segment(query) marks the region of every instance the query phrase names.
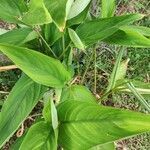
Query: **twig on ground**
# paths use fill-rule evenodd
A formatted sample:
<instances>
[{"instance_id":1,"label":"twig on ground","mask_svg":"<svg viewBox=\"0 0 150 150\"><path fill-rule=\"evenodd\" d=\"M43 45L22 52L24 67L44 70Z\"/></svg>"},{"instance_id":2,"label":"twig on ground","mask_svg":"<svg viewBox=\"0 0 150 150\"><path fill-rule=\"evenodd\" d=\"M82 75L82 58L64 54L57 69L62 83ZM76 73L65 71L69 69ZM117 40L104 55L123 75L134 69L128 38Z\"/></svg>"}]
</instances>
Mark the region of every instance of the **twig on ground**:
<instances>
[{"instance_id":1,"label":"twig on ground","mask_svg":"<svg viewBox=\"0 0 150 150\"><path fill-rule=\"evenodd\" d=\"M1 66L0 68L0 72L11 70L19 68L15 65L10 65L8 66Z\"/></svg>"}]
</instances>

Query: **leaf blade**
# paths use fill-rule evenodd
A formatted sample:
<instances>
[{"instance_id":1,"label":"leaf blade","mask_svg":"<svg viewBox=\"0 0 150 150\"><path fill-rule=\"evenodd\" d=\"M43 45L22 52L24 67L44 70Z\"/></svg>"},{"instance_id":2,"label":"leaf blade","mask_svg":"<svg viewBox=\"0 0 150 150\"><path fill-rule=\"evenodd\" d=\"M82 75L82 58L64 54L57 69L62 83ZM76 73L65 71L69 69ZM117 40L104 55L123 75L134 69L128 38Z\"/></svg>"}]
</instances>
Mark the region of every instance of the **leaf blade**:
<instances>
[{"instance_id":1,"label":"leaf blade","mask_svg":"<svg viewBox=\"0 0 150 150\"><path fill-rule=\"evenodd\" d=\"M50 126L47 122L41 121L35 124L30 128L21 145L19 149L21 150L32 149L39 149L52 150L56 150L57 148L57 134L54 133L52 126Z\"/></svg>"},{"instance_id":2,"label":"leaf blade","mask_svg":"<svg viewBox=\"0 0 150 150\"><path fill-rule=\"evenodd\" d=\"M61 102L67 101L71 100L70 101L76 100L79 101L83 101L92 103L96 103L96 99L92 93L85 87L80 85L73 85L69 87L63 89L61 96Z\"/></svg>"},{"instance_id":3,"label":"leaf blade","mask_svg":"<svg viewBox=\"0 0 150 150\"><path fill-rule=\"evenodd\" d=\"M87 149L97 145L104 144L106 143L115 141L120 139L123 138L150 131L150 115L146 115L129 111L107 107L95 105L90 103L74 101L64 101L66 102L62 103L58 106L58 114L60 122L61 122L59 130L59 142L61 146L67 150L68 149L75 149L82 150L84 144L84 148Z\"/></svg>"},{"instance_id":4,"label":"leaf blade","mask_svg":"<svg viewBox=\"0 0 150 150\"><path fill-rule=\"evenodd\" d=\"M41 97L41 95L45 92L46 88L40 85L39 85L26 76L23 76L16 84L12 90L6 101L3 106L0 115L0 136L1 134L0 143L0 147L4 144L17 129L24 120L29 114L36 104Z\"/></svg>"},{"instance_id":5,"label":"leaf blade","mask_svg":"<svg viewBox=\"0 0 150 150\"><path fill-rule=\"evenodd\" d=\"M101 15L103 18L110 17L114 16L115 10L115 1L117 0L108 0L110 1L106 0L102 0L102 14Z\"/></svg>"},{"instance_id":6,"label":"leaf blade","mask_svg":"<svg viewBox=\"0 0 150 150\"><path fill-rule=\"evenodd\" d=\"M70 12L68 14L67 20L68 18L68 20L73 18L80 14L80 12L81 14L83 10L84 12L84 10L89 4L91 0L77 0L74 2L73 3L71 7Z\"/></svg>"},{"instance_id":7,"label":"leaf blade","mask_svg":"<svg viewBox=\"0 0 150 150\"><path fill-rule=\"evenodd\" d=\"M37 38L37 36L36 32L29 28L19 28L21 29L17 29L9 31L5 33L0 36L0 43L4 43L17 45L21 45L27 42L36 38Z\"/></svg>"},{"instance_id":8,"label":"leaf blade","mask_svg":"<svg viewBox=\"0 0 150 150\"><path fill-rule=\"evenodd\" d=\"M112 35L119 30L119 26L120 27L127 24L131 23L142 18L143 16L144 15L136 14L130 14L132 15L127 15L114 17L108 18L98 19L91 21L86 22L82 24L77 28L76 32L79 37L80 38L82 42L86 47L91 45L97 42L107 38L108 37Z\"/></svg>"},{"instance_id":9,"label":"leaf blade","mask_svg":"<svg viewBox=\"0 0 150 150\"><path fill-rule=\"evenodd\" d=\"M44 4L44 1L42 0L31 0L29 3L29 8L28 12L24 13L26 14L22 16L22 22L23 22L28 25L41 25L51 23L52 21L51 17L49 13Z\"/></svg>"},{"instance_id":10,"label":"leaf blade","mask_svg":"<svg viewBox=\"0 0 150 150\"><path fill-rule=\"evenodd\" d=\"M37 52L26 48L18 47L5 44L0 44L0 50L6 55L23 71L31 78L36 82L47 86L56 87L63 87L66 83L71 78L70 74L60 62L60 61L42 54L42 53ZM48 61L45 61L46 60Z\"/></svg>"},{"instance_id":11,"label":"leaf blade","mask_svg":"<svg viewBox=\"0 0 150 150\"><path fill-rule=\"evenodd\" d=\"M27 8L24 1L22 0L1 0L0 3L0 19L10 22L15 23L19 23L20 21L18 20L27 9Z\"/></svg>"},{"instance_id":12,"label":"leaf blade","mask_svg":"<svg viewBox=\"0 0 150 150\"><path fill-rule=\"evenodd\" d=\"M144 37L145 31L143 31L143 28L138 29L134 29L125 27L123 28L122 26L121 30L119 30L111 36L103 40L106 42L112 44L125 46L136 47L141 47L139 48L146 47L150 47L150 39L145 37L145 35ZM149 34L148 32L147 34Z\"/></svg>"}]
</instances>

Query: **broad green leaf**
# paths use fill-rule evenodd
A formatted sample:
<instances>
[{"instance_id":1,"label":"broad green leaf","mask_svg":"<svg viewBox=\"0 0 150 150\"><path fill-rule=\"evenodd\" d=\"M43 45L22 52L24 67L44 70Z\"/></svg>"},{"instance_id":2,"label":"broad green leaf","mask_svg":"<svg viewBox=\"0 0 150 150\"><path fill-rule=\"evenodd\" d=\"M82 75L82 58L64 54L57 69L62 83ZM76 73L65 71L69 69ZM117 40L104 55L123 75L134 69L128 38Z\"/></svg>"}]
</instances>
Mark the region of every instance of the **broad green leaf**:
<instances>
[{"instance_id":1,"label":"broad green leaf","mask_svg":"<svg viewBox=\"0 0 150 150\"><path fill-rule=\"evenodd\" d=\"M51 16L50 15L44 4L44 0L30 0L29 7L29 11L25 13L25 14L22 18L22 22L23 22L28 25L38 25L47 24L51 22L52 22Z\"/></svg>"},{"instance_id":2,"label":"broad green leaf","mask_svg":"<svg viewBox=\"0 0 150 150\"><path fill-rule=\"evenodd\" d=\"M125 46L140 47L150 47L150 39L146 38L143 34L144 34L146 33L142 33L145 31L141 32L143 31L134 30L131 28L132 29L128 28L122 28L122 30L119 30L115 33L109 37L103 40L106 42L112 44L120 45Z\"/></svg>"},{"instance_id":3,"label":"broad green leaf","mask_svg":"<svg viewBox=\"0 0 150 150\"><path fill-rule=\"evenodd\" d=\"M72 100L83 101L92 103L96 103L96 98L92 94L85 86L77 85L73 85L69 87L63 89L61 97L61 102L69 100L74 101Z\"/></svg>"},{"instance_id":4,"label":"broad green leaf","mask_svg":"<svg viewBox=\"0 0 150 150\"><path fill-rule=\"evenodd\" d=\"M72 149L83 150L83 145L85 150L93 147L97 145L100 145L115 141L124 138L150 131L150 115L147 115L130 111L112 108L111 107L99 106L95 104L85 102L73 101L65 101L58 106L58 114L60 122L61 122L59 128L59 143L64 149L68 150Z\"/></svg>"},{"instance_id":5,"label":"broad green leaf","mask_svg":"<svg viewBox=\"0 0 150 150\"><path fill-rule=\"evenodd\" d=\"M135 96L139 101L148 111L149 113L150 111L150 106L144 98L136 89L132 83L127 83L127 85L130 90Z\"/></svg>"},{"instance_id":6,"label":"broad green leaf","mask_svg":"<svg viewBox=\"0 0 150 150\"><path fill-rule=\"evenodd\" d=\"M21 18L21 17L23 14L23 12L27 11L27 8L25 4L24 0L0 0L0 19L4 20L5 21L16 23L21 22L17 19Z\"/></svg>"},{"instance_id":7,"label":"broad green leaf","mask_svg":"<svg viewBox=\"0 0 150 150\"><path fill-rule=\"evenodd\" d=\"M108 86L106 92L108 92L114 88L116 84L117 80L123 79L126 73L126 69L127 67L126 66L127 62L125 65L124 64L122 68L121 63L121 62L124 51L123 47L122 50L121 48L117 56L117 60L116 61L112 72L110 77Z\"/></svg>"},{"instance_id":8,"label":"broad green leaf","mask_svg":"<svg viewBox=\"0 0 150 150\"><path fill-rule=\"evenodd\" d=\"M60 62L60 61L42 54L42 53L37 52L26 48L24 48L13 46L2 44L0 44L0 50L12 60L17 66L31 78L38 83L42 84L47 86L60 88L64 86L70 79L70 74Z\"/></svg>"},{"instance_id":9,"label":"broad green leaf","mask_svg":"<svg viewBox=\"0 0 150 150\"><path fill-rule=\"evenodd\" d=\"M84 51L85 50L85 46L84 45L78 36L75 31L69 28L68 31L69 31L69 35L71 39L77 48L78 48Z\"/></svg>"},{"instance_id":10,"label":"broad green leaf","mask_svg":"<svg viewBox=\"0 0 150 150\"><path fill-rule=\"evenodd\" d=\"M114 16L115 10L115 4L116 0L102 0L102 7L101 16L104 18L110 17Z\"/></svg>"},{"instance_id":11,"label":"broad green leaf","mask_svg":"<svg viewBox=\"0 0 150 150\"><path fill-rule=\"evenodd\" d=\"M4 104L0 113L0 136L1 134L0 143L0 147L8 140L19 127L20 125L30 113L39 100L43 94L45 92L46 88L34 82L29 78L26 76L22 76L21 78L16 84L12 90L5 103Z\"/></svg>"},{"instance_id":12,"label":"broad green leaf","mask_svg":"<svg viewBox=\"0 0 150 150\"><path fill-rule=\"evenodd\" d=\"M61 32L63 32L65 28L67 19L67 15L71 7L71 5L73 2L73 0L44 0L45 5L47 8L54 22Z\"/></svg>"},{"instance_id":13,"label":"broad green leaf","mask_svg":"<svg viewBox=\"0 0 150 150\"><path fill-rule=\"evenodd\" d=\"M46 122L50 122L51 123L54 130L57 129L58 125L58 122L57 111L55 107L55 105L52 99L51 100L49 96L48 98L45 102L44 108L43 111L43 116L46 121Z\"/></svg>"},{"instance_id":14,"label":"broad green leaf","mask_svg":"<svg viewBox=\"0 0 150 150\"><path fill-rule=\"evenodd\" d=\"M58 131L54 132L52 127L49 123L42 121L41 121L37 123L32 126L29 130L20 147L19 150L34 150L32 149L41 150L39 149L44 150L57 150L57 137Z\"/></svg>"},{"instance_id":15,"label":"broad green leaf","mask_svg":"<svg viewBox=\"0 0 150 150\"><path fill-rule=\"evenodd\" d=\"M5 33L0 36L0 43L4 43L17 45L21 45L38 37L38 34L37 36L36 32L29 28L19 28L21 29L16 29L9 31Z\"/></svg>"},{"instance_id":16,"label":"broad green leaf","mask_svg":"<svg viewBox=\"0 0 150 150\"><path fill-rule=\"evenodd\" d=\"M90 150L115 150L115 147L114 143L109 143L107 144L99 145L89 149Z\"/></svg>"},{"instance_id":17,"label":"broad green leaf","mask_svg":"<svg viewBox=\"0 0 150 150\"><path fill-rule=\"evenodd\" d=\"M75 0L72 5L67 17L68 20L73 18L80 14L83 10L84 11L85 8L87 7L91 0Z\"/></svg>"},{"instance_id":18,"label":"broad green leaf","mask_svg":"<svg viewBox=\"0 0 150 150\"><path fill-rule=\"evenodd\" d=\"M82 42L86 47L104 39L110 36L119 30L118 28L124 25L130 24L131 23L142 18L143 16L144 15L136 14L130 14L132 15L127 15L114 17L101 19L97 19L90 21L86 22L82 24L77 28L76 32Z\"/></svg>"}]
</instances>

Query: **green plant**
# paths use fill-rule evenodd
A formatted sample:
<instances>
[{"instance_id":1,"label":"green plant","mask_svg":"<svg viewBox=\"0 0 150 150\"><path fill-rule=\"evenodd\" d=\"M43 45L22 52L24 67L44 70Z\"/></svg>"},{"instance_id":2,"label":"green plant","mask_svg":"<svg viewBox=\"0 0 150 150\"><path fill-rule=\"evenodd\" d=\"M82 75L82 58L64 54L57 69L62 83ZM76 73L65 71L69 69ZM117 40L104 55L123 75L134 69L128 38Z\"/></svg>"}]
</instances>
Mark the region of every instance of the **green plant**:
<instances>
[{"instance_id":1,"label":"green plant","mask_svg":"<svg viewBox=\"0 0 150 150\"><path fill-rule=\"evenodd\" d=\"M1 34L0 39L0 50L12 60L18 68L20 68L23 72L22 76L13 88L5 103L3 105L0 114L0 147L2 147L5 143L14 133L30 113L40 99L44 102L44 107L42 115L27 132L24 136L17 140L12 149L18 149L22 150L31 149L50 149L55 150L59 146L65 149L75 149L79 150L86 149L114 149L114 141L141 133L150 131L150 115L143 114L99 105L96 99L85 86L74 84L73 52L75 48L86 54L86 49L90 47L95 51L95 44L99 41L123 46L142 47L150 47L149 33L150 29L145 27L129 25L145 16L138 14L131 14L119 16L114 16L115 8L115 1L111 0L109 4L107 0L102 0L102 12L101 18L96 18L89 13L90 0L75 1L71 0L30 0L28 3L23 0L0 0L0 18L6 21L16 24L16 29ZM126 79L125 78L128 60L122 62L122 56L125 49L121 47L112 73L110 79L108 87L98 101L100 102L106 100L112 93L119 92L132 92L150 112L149 106L143 96L150 94L148 85ZM95 73L96 75L96 66Z\"/></svg>"}]
</instances>

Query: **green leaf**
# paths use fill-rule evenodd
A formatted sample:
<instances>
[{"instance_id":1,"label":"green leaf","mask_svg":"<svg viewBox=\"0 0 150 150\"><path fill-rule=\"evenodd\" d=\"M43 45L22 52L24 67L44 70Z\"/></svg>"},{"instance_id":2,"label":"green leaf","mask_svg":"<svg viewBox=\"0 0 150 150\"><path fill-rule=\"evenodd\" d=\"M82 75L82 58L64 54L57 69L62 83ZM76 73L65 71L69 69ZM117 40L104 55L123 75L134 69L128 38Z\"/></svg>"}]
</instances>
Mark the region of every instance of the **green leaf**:
<instances>
[{"instance_id":1,"label":"green leaf","mask_svg":"<svg viewBox=\"0 0 150 150\"><path fill-rule=\"evenodd\" d=\"M92 103L96 103L96 99L92 93L84 86L78 85L73 85L69 87L63 89L61 97L61 102L69 100L71 101L75 100L79 101L83 101Z\"/></svg>"},{"instance_id":2,"label":"green leaf","mask_svg":"<svg viewBox=\"0 0 150 150\"><path fill-rule=\"evenodd\" d=\"M74 1L68 14L67 18L68 20L73 18L80 14L83 10L84 11L85 8L87 7L91 0L78 0Z\"/></svg>"},{"instance_id":3,"label":"green leaf","mask_svg":"<svg viewBox=\"0 0 150 150\"><path fill-rule=\"evenodd\" d=\"M24 0L0 0L0 19L1 19L5 21L16 23L17 23L21 22L18 20L27 9L27 8L25 4Z\"/></svg>"},{"instance_id":4,"label":"green leaf","mask_svg":"<svg viewBox=\"0 0 150 150\"><path fill-rule=\"evenodd\" d=\"M82 150L84 145L84 149L88 149L93 147L93 146L105 144L111 142L113 142L120 139L125 138L145 132L146 132L150 131L150 115L147 115L130 111L112 108L103 106L99 106L95 104L85 102L73 101L65 101L58 106L58 114L60 122L61 122L59 128L59 143L64 149L68 150L73 149Z\"/></svg>"},{"instance_id":5,"label":"green leaf","mask_svg":"<svg viewBox=\"0 0 150 150\"><path fill-rule=\"evenodd\" d=\"M84 45L78 36L75 31L69 28L68 31L69 31L69 35L71 39L77 48L78 48L84 51L85 50L85 46Z\"/></svg>"},{"instance_id":6,"label":"green leaf","mask_svg":"<svg viewBox=\"0 0 150 150\"><path fill-rule=\"evenodd\" d=\"M37 149L41 150L39 149L46 150L57 150L57 137L58 131L54 132L52 127L49 123L42 121L41 121L37 123L32 126L29 130L21 145L22 146L18 149L21 150L28 150L26 149L30 150Z\"/></svg>"},{"instance_id":7,"label":"green leaf","mask_svg":"<svg viewBox=\"0 0 150 150\"><path fill-rule=\"evenodd\" d=\"M45 92L46 88L34 82L29 78L26 76L22 76L16 84L12 90L6 101L3 106L0 115L0 136L1 134L0 143L0 147L8 140L19 127L20 125L30 113L39 100L43 94Z\"/></svg>"},{"instance_id":8,"label":"green leaf","mask_svg":"<svg viewBox=\"0 0 150 150\"><path fill-rule=\"evenodd\" d=\"M108 0L110 1L106 0L102 0L102 12L101 16L104 18L110 17L114 16L115 10L115 1L117 0Z\"/></svg>"},{"instance_id":9,"label":"green leaf","mask_svg":"<svg viewBox=\"0 0 150 150\"><path fill-rule=\"evenodd\" d=\"M25 24L30 25L38 25L47 24L51 22L52 22L51 16L50 15L44 4L44 0L30 0L29 7L29 11L27 12L26 13L22 18L22 20Z\"/></svg>"},{"instance_id":10,"label":"green leaf","mask_svg":"<svg viewBox=\"0 0 150 150\"><path fill-rule=\"evenodd\" d=\"M146 38L143 34L145 34L145 31L142 31L144 32L135 29L134 31L132 28L121 28L121 30L119 30L115 33L109 37L103 40L106 42L112 44L120 45L125 46L140 47L150 47L150 39Z\"/></svg>"},{"instance_id":11,"label":"green leaf","mask_svg":"<svg viewBox=\"0 0 150 150\"><path fill-rule=\"evenodd\" d=\"M101 19L97 19L90 21L86 22L82 24L77 28L76 32L82 42L86 47L104 39L110 36L115 33L115 32L119 30L118 28L124 25L130 24L131 23L142 18L143 16L144 15L136 14L130 14L132 15L127 15L114 17Z\"/></svg>"},{"instance_id":12,"label":"green leaf","mask_svg":"<svg viewBox=\"0 0 150 150\"><path fill-rule=\"evenodd\" d=\"M47 8L54 22L61 32L63 32L65 28L67 19L67 16L71 7L71 5L73 2L73 0L44 0L45 5Z\"/></svg>"},{"instance_id":13,"label":"green leaf","mask_svg":"<svg viewBox=\"0 0 150 150\"><path fill-rule=\"evenodd\" d=\"M70 74L60 62L60 61L42 54L42 53L37 52L26 48L24 48L13 46L2 44L0 44L0 50L12 60L17 66L31 78L38 83L42 84L47 86L60 88L64 86L70 79Z\"/></svg>"},{"instance_id":14,"label":"green leaf","mask_svg":"<svg viewBox=\"0 0 150 150\"><path fill-rule=\"evenodd\" d=\"M9 31L5 33L0 36L0 43L4 43L17 45L21 45L34 39L37 38L38 34L37 36L36 32L29 28L19 28L21 29L17 29Z\"/></svg>"},{"instance_id":15,"label":"green leaf","mask_svg":"<svg viewBox=\"0 0 150 150\"><path fill-rule=\"evenodd\" d=\"M110 143L106 144L100 145L94 147L88 150L115 150L115 147L114 143Z\"/></svg>"}]
</instances>

